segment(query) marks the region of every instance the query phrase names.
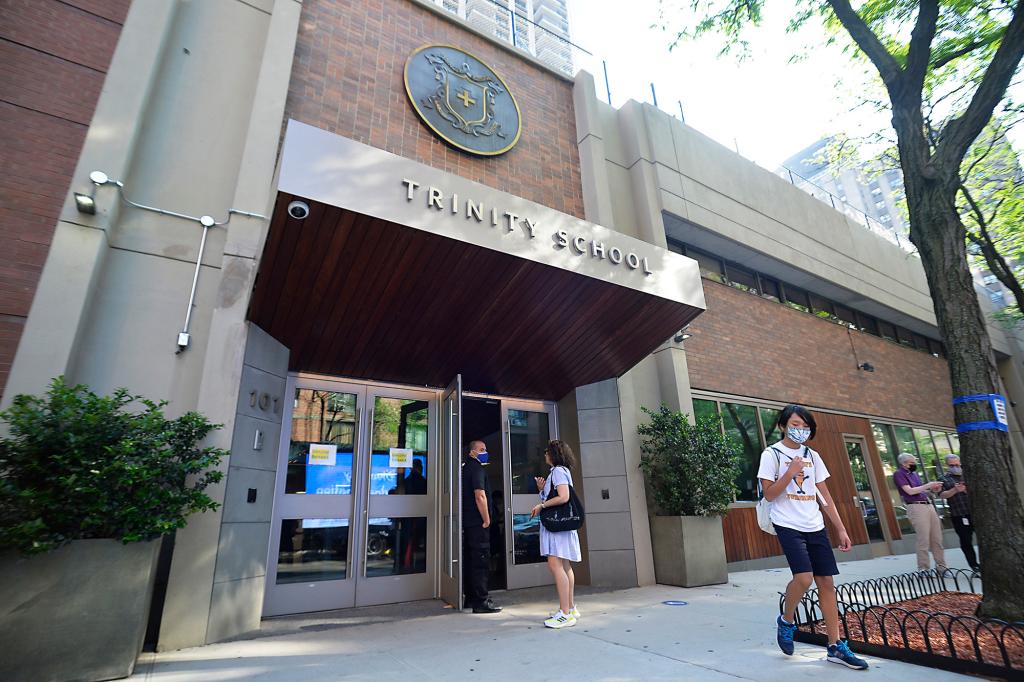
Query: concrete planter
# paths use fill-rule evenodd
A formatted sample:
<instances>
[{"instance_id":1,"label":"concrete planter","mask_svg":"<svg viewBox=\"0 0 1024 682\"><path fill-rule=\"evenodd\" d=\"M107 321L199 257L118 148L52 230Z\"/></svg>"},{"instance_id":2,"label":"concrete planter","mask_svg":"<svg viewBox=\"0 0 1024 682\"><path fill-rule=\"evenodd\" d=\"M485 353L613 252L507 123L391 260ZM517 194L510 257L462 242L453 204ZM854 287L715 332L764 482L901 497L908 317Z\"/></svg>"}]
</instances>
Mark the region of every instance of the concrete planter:
<instances>
[{"instance_id":1,"label":"concrete planter","mask_svg":"<svg viewBox=\"0 0 1024 682\"><path fill-rule=\"evenodd\" d=\"M43 555L27 558L8 552L0 553L0 639L4 651L0 659L0 680L7 682L59 682L111 680L131 675L145 635L156 558L160 542L123 544L114 540L80 540Z\"/></svg>"},{"instance_id":2,"label":"concrete planter","mask_svg":"<svg viewBox=\"0 0 1024 682\"><path fill-rule=\"evenodd\" d=\"M650 520L651 536L657 583L690 587L724 583L728 581L725 546L721 517L651 516Z\"/></svg>"}]
</instances>

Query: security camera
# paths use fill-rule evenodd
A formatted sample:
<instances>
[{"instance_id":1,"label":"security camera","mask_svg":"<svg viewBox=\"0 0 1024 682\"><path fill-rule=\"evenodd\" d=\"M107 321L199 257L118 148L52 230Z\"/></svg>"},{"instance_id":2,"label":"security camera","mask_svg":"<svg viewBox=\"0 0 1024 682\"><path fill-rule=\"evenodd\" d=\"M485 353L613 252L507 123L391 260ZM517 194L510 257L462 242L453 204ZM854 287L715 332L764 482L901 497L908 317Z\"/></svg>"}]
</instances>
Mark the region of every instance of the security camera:
<instances>
[{"instance_id":1,"label":"security camera","mask_svg":"<svg viewBox=\"0 0 1024 682\"><path fill-rule=\"evenodd\" d=\"M309 205L301 201L293 201L288 205L287 212L293 219L302 220L308 217L310 213L310 209Z\"/></svg>"}]
</instances>

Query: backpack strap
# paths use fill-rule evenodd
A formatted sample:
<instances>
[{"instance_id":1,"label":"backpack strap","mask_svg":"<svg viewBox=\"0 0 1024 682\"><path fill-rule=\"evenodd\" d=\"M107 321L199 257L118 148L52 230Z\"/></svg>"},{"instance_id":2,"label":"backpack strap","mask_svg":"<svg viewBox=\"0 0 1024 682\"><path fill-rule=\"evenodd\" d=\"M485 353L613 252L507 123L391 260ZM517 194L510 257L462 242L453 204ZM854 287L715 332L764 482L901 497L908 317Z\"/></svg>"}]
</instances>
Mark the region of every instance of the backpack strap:
<instances>
[{"instance_id":1,"label":"backpack strap","mask_svg":"<svg viewBox=\"0 0 1024 682\"><path fill-rule=\"evenodd\" d=\"M781 461L780 456L781 454L779 450L773 446L770 447L776 455L777 464L775 480L779 480L778 479L780 475Z\"/></svg>"},{"instance_id":2,"label":"backpack strap","mask_svg":"<svg viewBox=\"0 0 1024 682\"><path fill-rule=\"evenodd\" d=\"M779 476L779 471L781 466L780 455L779 451L773 446L769 446L771 450L775 453L776 459L776 474L774 480L778 480ZM764 495L764 491L763 487L760 482L760 479L758 479L757 484L760 489L762 498Z\"/></svg>"}]
</instances>

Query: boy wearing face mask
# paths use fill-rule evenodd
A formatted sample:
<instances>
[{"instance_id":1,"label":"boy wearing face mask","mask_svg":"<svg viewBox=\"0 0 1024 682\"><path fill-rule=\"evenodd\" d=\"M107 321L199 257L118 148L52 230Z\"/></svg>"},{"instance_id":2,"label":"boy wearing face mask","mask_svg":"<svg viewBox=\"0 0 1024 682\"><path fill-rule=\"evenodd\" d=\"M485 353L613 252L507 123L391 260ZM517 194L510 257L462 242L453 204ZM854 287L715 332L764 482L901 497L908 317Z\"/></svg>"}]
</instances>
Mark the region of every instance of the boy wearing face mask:
<instances>
[{"instance_id":1,"label":"boy wearing face mask","mask_svg":"<svg viewBox=\"0 0 1024 682\"><path fill-rule=\"evenodd\" d=\"M942 531L941 522L930 500L928 493L942 491L943 483L936 481L924 483L916 472L917 466L916 457L908 453L899 453L897 460L900 467L893 475L894 482L906 507L908 517L915 531L916 537L917 566L919 571L929 571L929 550L933 556L937 571L943 571L947 569L942 542Z\"/></svg>"},{"instance_id":2,"label":"boy wearing face mask","mask_svg":"<svg viewBox=\"0 0 1024 682\"><path fill-rule=\"evenodd\" d=\"M794 653L795 613L798 604L813 582L818 588L819 609L825 621L828 638L827 661L844 665L854 669L868 669L868 663L851 652L846 641L839 638L839 620L833 576L839 573L832 547L825 526L822 510L828 515L837 532L839 550L846 552L851 549L852 543L837 512L826 483L829 473L819 454L805 445L816 434L816 421L806 408L796 405L787 405L780 414L776 424L783 434L782 440L764 450L761 456L758 474L764 497L771 504L770 511L771 520L793 576L786 589L783 612L776 620L778 646L787 656Z\"/></svg>"},{"instance_id":3,"label":"boy wearing face mask","mask_svg":"<svg viewBox=\"0 0 1024 682\"><path fill-rule=\"evenodd\" d=\"M949 454L945 456L946 474L942 477L943 491L938 496L948 501L953 526L959 538L961 547L966 559L972 570L981 571L973 545L973 525L971 521L969 501L964 480L959 456L955 454Z\"/></svg>"}]
</instances>

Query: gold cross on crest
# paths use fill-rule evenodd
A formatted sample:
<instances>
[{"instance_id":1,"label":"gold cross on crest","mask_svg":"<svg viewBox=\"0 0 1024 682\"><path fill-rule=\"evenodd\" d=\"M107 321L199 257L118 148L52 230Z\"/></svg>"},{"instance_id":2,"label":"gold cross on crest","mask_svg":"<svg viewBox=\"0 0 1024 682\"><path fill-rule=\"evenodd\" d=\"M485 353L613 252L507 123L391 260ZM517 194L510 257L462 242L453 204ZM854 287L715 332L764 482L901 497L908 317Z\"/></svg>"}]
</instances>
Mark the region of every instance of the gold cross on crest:
<instances>
[{"instance_id":1,"label":"gold cross on crest","mask_svg":"<svg viewBox=\"0 0 1024 682\"><path fill-rule=\"evenodd\" d=\"M476 103L475 99L472 99L467 89L463 89L456 97L462 101L463 105L467 108Z\"/></svg>"}]
</instances>

